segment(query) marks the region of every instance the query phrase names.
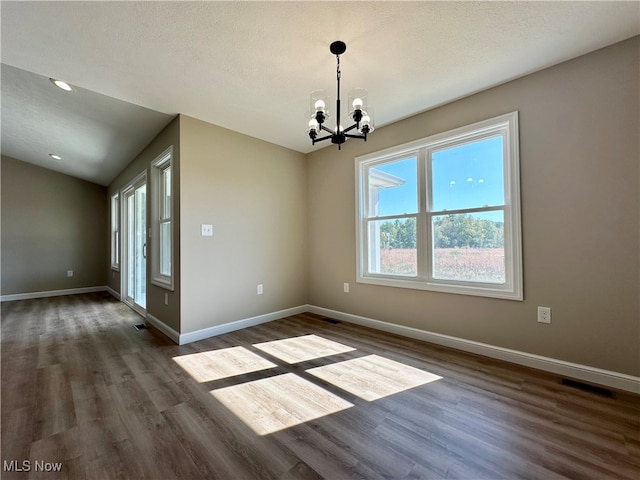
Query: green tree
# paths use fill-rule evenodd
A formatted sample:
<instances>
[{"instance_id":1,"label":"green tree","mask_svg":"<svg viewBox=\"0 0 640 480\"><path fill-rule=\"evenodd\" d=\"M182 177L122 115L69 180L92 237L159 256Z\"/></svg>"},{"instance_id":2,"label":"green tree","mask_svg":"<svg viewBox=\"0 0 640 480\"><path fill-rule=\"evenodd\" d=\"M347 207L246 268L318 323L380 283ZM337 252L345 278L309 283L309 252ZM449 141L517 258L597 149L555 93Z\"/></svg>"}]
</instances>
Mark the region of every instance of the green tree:
<instances>
[{"instance_id":1,"label":"green tree","mask_svg":"<svg viewBox=\"0 0 640 480\"><path fill-rule=\"evenodd\" d=\"M433 225L434 231L434 238L435 248L496 248L503 247L504 243L504 224L486 219L479 219L467 214L454 214L439 217L435 220Z\"/></svg>"},{"instance_id":2,"label":"green tree","mask_svg":"<svg viewBox=\"0 0 640 480\"><path fill-rule=\"evenodd\" d=\"M381 224L380 229L381 240L383 248L392 249L412 249L416 248L416 219L413 217L405 219L396 219L392 221L386 221Z\"/></svg>"},{"instance_id":3,"label":"green tree","mask_svg":"<svg viewBox=\"0 0 640 480\"><path fill-rule=\"evenodd\" d=\"M497 222L486 219L479 219L467 214L453 214L439 217L433 222L435 248L499 248L504 246L504 222ZM384 249L415 249L417 241L416 228L416 217L404 219L396 219L383 222L380 227L381 244Z\"/></svg>"}]
</instances>

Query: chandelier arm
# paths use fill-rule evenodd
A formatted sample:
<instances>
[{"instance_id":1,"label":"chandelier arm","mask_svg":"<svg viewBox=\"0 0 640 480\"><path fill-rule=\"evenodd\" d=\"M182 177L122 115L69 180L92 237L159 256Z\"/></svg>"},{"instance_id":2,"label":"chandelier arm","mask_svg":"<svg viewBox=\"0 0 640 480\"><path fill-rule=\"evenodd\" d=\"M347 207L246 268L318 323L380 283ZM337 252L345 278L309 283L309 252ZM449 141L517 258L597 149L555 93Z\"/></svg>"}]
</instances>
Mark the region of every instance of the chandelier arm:
<instances>
[{"instance_id":1,"label":"chandelier arm","mask_svg":"<svg viewBox=\"0 0 640 480\"><path fill-rule=\"evenodd\" d=\"M366 141L366 136L362 134L344 134L345 137L350 138L354 138L365 139Z\"/></svg>"},{"instance_id":2,"label":"chandelier arm","mask_svg":"<svg viewBox=\"0 0 640 480\"><path fill-rule=\"evenodd\" d=\"M335 133L334 130L331 129L327 127L323 124L321 125L320 126L320 130L322 130L328 132L332 134Z\"/></svg>"},{"instance_id":3,"label":"chandelier arm","mask_svg":"<svg viewBox=\"0 0 640 480\"><path fill-rule=\"evenodd\" d=\"M325 140L330 139L333 137L333 134L329 135L327 135L323 137L317 138L314 140L314 144L315 143Z\"/></svg>"},{"instance_id":4,"label":"chandelier arm","mask_svg":"<svg viewBox=\"0 0 640 480\"><path fill-rule=\"evenodd\" d=\"M349 127L343 130L344 133L348 132L358 127L358 124L354 124Z\"/></svg>"}]
</instances>

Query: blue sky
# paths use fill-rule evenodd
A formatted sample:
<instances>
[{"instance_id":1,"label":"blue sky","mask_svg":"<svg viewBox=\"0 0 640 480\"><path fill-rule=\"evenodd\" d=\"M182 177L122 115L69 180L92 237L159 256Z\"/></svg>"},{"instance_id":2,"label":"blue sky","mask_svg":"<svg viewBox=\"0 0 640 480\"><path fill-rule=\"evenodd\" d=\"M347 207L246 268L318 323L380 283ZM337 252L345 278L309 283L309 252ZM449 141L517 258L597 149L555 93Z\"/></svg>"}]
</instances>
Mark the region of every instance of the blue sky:
<instances>
[{"instance_id":1,"label":"blue sky","mask_svg":"<svg viewBox=\"0 0 640 480\"><path fill-rule=\"evenodd\" d=\"M451 210L465 208L482 207L486 205L500 205L504 203L503 180L503 153L501 136L495 136L486 139L434 152L432 156L433 210ZM375 167L376 169L404 179L406 184L396 187L380 189L380 215L390 215L417 212L417 159L413 157L407 159ZM502 214L495 220L501 220Z\"/></svg>"}]
</instances>

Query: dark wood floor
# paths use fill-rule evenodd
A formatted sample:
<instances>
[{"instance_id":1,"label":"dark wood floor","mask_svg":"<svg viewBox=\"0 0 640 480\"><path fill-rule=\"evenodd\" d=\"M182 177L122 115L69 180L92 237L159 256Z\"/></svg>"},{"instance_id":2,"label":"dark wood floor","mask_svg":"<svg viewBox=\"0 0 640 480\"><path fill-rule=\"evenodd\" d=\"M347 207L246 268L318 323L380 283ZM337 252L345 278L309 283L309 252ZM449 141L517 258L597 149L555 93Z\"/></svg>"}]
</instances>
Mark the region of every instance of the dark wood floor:
<instances>
[{"instance_id":1,"label":"dark wood floor","mask_svg":"<svg viewBox=\"0 0 640 480\"><path fill-rule=\"evenodd\" d=\"M2 303L2 455L4 479L48 478L221 479L373 479L508 478L638 479L640 475L640 406L638 396L617 392L610 397L562 385L559 378L537 371L343 323L332 323L311 315L300 315L179 347L155 330L137 331L131 326L142 318L104 293ZM35 472L59 461L61 472ZM17 466L30 468L29 472L15 472Z\"/></svg>"}]
</instances>

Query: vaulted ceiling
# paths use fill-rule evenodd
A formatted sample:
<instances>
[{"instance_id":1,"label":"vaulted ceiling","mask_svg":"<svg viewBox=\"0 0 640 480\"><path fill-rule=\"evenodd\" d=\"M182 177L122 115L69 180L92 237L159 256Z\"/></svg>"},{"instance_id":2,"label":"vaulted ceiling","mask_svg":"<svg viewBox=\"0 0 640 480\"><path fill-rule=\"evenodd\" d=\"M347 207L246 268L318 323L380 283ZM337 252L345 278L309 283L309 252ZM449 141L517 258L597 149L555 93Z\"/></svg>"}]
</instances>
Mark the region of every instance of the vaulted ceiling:
<instances>
[{"instance_id":1,"label":"vaulted ceiling","mask_svg":"<svg viewBox=\"0 0 640 480\"><path fill-rule=\"evenodd\" d=\"M325 145L312 147L305 131L309 91L326 88L335 102L335 58L329 51L329 43L339 39L347 43L347 51L341 57L343 100L349 88L367 87L378 127L640 34L640 4L634 2L143 2L4 2L0 3L2 52L2 154L106 185L178 112L305 153ZM48 78L60 78L74 86L71 94L55 89ZM64 160L54 162L47 154L58 153Z\"/></svg>"}]
</instances>

